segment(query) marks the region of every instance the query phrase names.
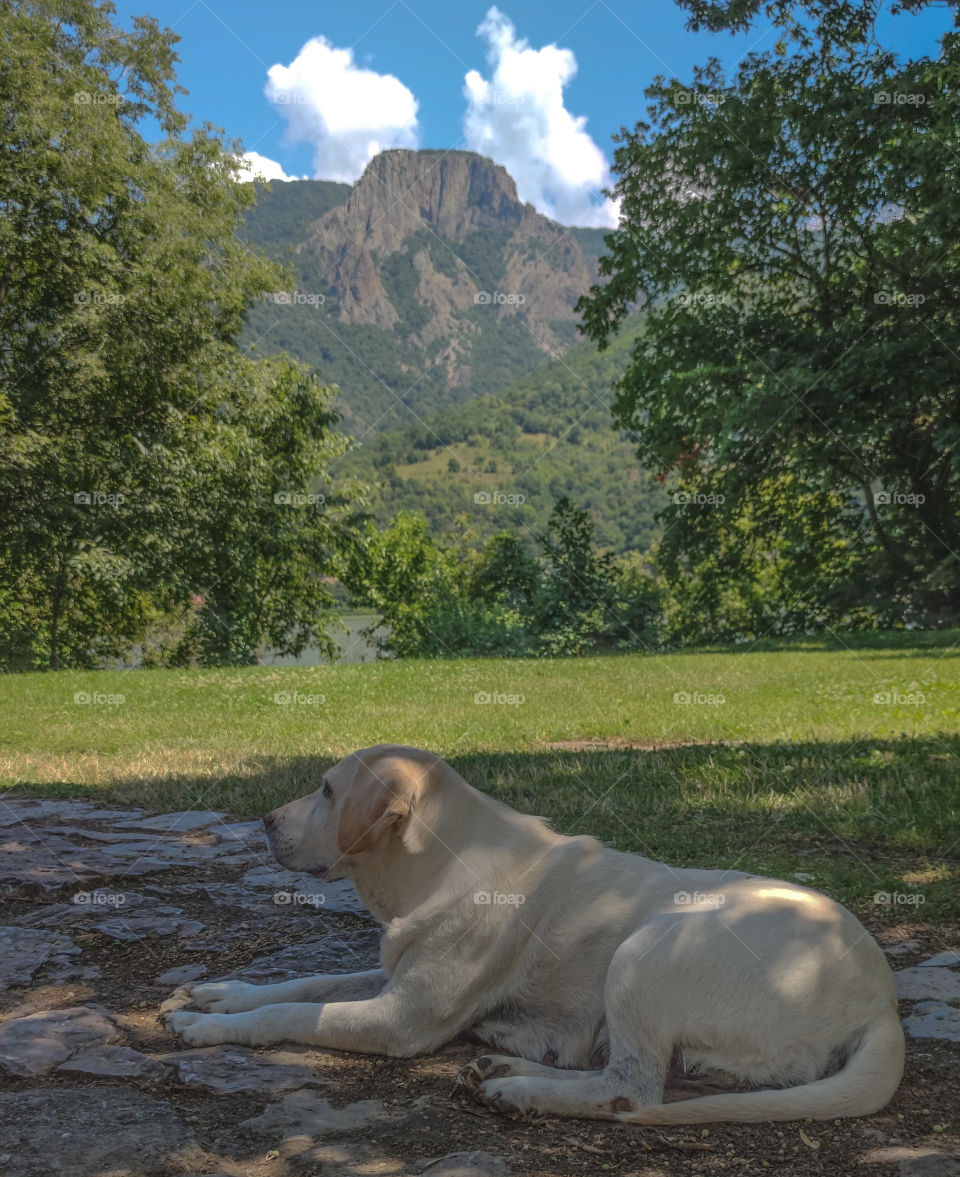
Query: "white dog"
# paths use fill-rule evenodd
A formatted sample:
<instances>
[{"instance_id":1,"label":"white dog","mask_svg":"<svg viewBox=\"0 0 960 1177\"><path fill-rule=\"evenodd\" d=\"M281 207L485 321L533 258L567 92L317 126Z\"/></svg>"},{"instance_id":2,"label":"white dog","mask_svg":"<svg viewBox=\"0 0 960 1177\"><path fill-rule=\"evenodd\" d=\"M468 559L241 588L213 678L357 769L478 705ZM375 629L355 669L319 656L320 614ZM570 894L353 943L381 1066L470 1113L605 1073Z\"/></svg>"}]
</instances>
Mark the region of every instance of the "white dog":
<instances>
[{"instance_id":1,"label":"white dog","mask_svg":"<svg viewBox=\"0 0 960 1177\"><path fill-rule=\"evenodd\" d=\"M264 819L273 851L283 866L333 879L347 877L384 929L380 969L255 986L236 981L197 985L191 997L210 1013L179 1011L170 1025L188 1044L297 1042L335 1049L407 1057L433 1050L468 1030L503 1053L477 1059L464 1073L478 1099L511 1110L658 1124L829 1118L870 1114L890 1101L903 1073L904 1045L890 968L876 943L851 913L822 894L794 884L731 871L681 870L608 848L590 836L566 837L471 788L449 765L424 750L381 744L350 755L328 771L319 790L274 811ZM687 1067L724 1075L730 1084L758 1088L663 1103L664 1080L675 1051Z\"/></svg>"}]
</instances>

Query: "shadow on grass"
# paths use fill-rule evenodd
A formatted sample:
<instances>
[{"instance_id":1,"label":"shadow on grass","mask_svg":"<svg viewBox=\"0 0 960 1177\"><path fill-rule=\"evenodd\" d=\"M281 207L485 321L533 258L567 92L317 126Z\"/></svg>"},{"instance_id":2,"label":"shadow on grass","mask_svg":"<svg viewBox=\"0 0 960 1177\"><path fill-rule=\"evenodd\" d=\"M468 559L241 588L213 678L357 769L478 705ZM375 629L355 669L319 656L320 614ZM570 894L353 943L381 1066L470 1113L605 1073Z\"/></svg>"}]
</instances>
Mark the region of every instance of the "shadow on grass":
<instances>
[{"instance_id":1,"label":"shadow on grass","mask_svg":"<svg viewBox=\"0 0 960 1177\"><path fill-rule=\"evenodd\" d=\"M471 784L523 812L545 816L562 834L592 834L620 850L636 852L678 866L719 867L798 877L862 909L878 891L908 895L899 906L955 919L960 913L960 788L960 735L883 740L863 739L845 743L679 745L646 750L623 747L514 753L478 752L447 759ZM12 789L7 795L81 796L164 811L208 807L243 818L259 816L279 804L317 788L329 757L272 757L249 761L241 770L220 776L171 775L118 781L102 788L61 783Z\"/></svg>"},{"instance_id":2,"label":"shadow on grass","mask_svg":"<svg viewBox=\"0 0 960 1177\"><path fill-rule=\"evenodd\" d=\"M917 651L939 651L960 656L960 629L938 630L891 630L765 638L740 643L716 644L687 649L681 648L670 652L696 654L710 653L779 652L880 652L887 655L913 656Z\"/></svg>"}]
</instances>

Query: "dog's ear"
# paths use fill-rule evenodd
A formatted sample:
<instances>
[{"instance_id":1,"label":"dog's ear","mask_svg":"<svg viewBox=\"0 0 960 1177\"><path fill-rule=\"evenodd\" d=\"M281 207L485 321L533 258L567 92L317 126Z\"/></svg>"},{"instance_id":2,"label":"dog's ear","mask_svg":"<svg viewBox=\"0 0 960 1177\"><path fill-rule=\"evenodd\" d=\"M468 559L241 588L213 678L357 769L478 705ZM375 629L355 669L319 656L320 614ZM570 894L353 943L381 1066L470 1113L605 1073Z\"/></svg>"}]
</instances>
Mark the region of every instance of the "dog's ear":
<instances>
[{"instance_id":1,"label":"dog's ear","mask_svg":"<svg viewBox=\"0 0 960 1177\"><path fill-rule=\"evenodd\" d=\"M390 827L397 825L408 816L417 790L417 783L405 766L380 761L371 767L361 766L350 786L341 809L337 834L337 846L341 855L353 855L372 849Z\"/></svg>"}]
</instances>

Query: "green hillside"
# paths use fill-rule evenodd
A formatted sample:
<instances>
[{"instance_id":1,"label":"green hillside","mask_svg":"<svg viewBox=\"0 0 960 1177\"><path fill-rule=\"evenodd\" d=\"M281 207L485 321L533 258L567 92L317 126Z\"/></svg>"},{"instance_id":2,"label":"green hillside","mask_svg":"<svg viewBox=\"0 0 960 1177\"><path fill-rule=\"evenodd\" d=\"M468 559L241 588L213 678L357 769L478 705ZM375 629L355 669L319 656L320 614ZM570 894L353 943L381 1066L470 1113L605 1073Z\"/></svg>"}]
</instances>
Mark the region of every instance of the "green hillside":
<instances>
[{"instance_id":1,"label":"green hillside","mask_svg":"<svg viewBox=\"0 0 960 1177\"><path fill-rule=\"evenodd\" d=\"M485 228L456 243L424 229L408 236L400 250L375 259L380 280L400 318L392 329L335 320L329 304L278 305L269 301L252 308L245 338L263 352L286 351L315 368L324 381L340 385L341 429L358 440L337 469L375 486L373 508L378 522L386 526L401 509L423 510L435 535L466 527L477 541L501 530L517 531L531 546L561 494L590 510L599 544L614 551L645 551L659 530L653 518L664 494L647 479L628 440L614 432L610 415L611 385L625 367L628 350L641 325L638 316L604 354L578 339L573 321L551 322L555 335L568 350L551 362L521 317L488 321L487 308L471 306L453 313L453 335L465 338L471 376L469 383L452 389L445 384L442 354L451 344L450 334L434 341L436 370L424 369L414 337L433 312L417 298L414 257L427 250L434 272L451 277L462 263L487 287L496 290L503 276L505 230ZM350 185L315 181L272 184L248 215L244 232L251 242L294 269L298 290L325 294L330 285L315 251L296 248L310 237L310 227L348 198ZM584 255L596 258L603 250L604 229L574 228L568 232ZM552 261L560 270L567 262L556 249Z\"/></svg>"},{"instance_id":2,"label":"green hillside","mask_svg":"<svg viewBox=\"0 0 960 1177\"><path fill-rule=\"evenodd\" d=\"M275 259L288 262L292 260L294 248L304 240L308 226L331 209L344 203L351 190L351 184L328 181L273 181L269 187L256 183L257 202L246 214L243 237Z\"/></svg>"},{"instance_id":3,"label":"green hillside","mask_svg":"<svg viewBox=\"0 0 960 1177\"><path fill-rule=\"evenodd\" d=\"M357 446L342 460L341 469L377 484L373 507L378 523L386 524L402 509L422 510L436 534L465 527L480 538L505 530L517 532L530 542L543 527L556 499L563 494L590 510L599 544L615 551L645 550L658 531L653 515L665 501L665 492L650 483L629 440L613 431L609 408L612 381L622 372L628 351L641 326L640 316L627 325L607 351L599 354L593 344L583 343L502 391L426 416L421 423L360 438ZM474 501L477 494L489 496L489 501ZM508 499L496 502L497 491Z\"/></svg>"}]
</instances>

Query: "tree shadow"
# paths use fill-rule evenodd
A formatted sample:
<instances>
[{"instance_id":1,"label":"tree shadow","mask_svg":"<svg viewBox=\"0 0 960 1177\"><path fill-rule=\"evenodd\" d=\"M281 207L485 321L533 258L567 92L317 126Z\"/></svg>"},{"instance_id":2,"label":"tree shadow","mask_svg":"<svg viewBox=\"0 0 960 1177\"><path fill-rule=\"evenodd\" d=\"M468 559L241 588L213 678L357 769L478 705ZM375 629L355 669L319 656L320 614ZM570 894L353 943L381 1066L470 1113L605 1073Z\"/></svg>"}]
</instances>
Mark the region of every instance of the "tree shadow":
<instances>
[{"instance_id":1,"label":"tree shadow","mask_svg":"<svg viewBox=\"0 0 960 1177\"><path fill-rule=\"evenodd\" d=\"M784 744L681 744L650 748L613 747L449 754L449 763L474 786L524 812L545 815L562 834L592 833L618 849L633 851L680 867L701 866L793 877L871 914L870 929L879 935L883 922L955 918L960 904L960 817L957 813L956 767L960 760L960 734L934 737ZM277 804L314 789L332 760L329 756L271 757L248 763L244 769L213 781L206 775L171 774L158 780L157 809L213 807L241 818L258 816ZM402 1117L390 1125L375 1123L359 1134L316 1141L310 1164L353 1177L372 1171L405 1174L411 1170ZM265 1146L236 1132L241 1120L255 1112L239 1110L236 1099L220 1100L224 1118L198 1132L203 1158L170 1155L171 1171L190 1172L234 1165L261 1163ZM762 984L778 985L784 971L776 952L764 951L764 929L750 914L728 919L732 948ZM378 1075L397 1062L392 1091L449 1090L450 1078L440 1065L453 1056L440 1051L421 1061L377 1060ZM337 1107L370 1097L368 1058L336 1054L339 1081L319 1092ZM62 796L65 791L96 801L144 804L143 782L130 779L95 792L79 783L17 790L18 795ZM491 1146L484 1122L465 1115L457 1120L457 1140L435 1150L438 1154ZM874 904L873 893L896 891L925 896L923 905ZM612 883L608 898L629 902L636 898L630 879ZM436 1121L457 1114L434 1093ZM812 956L806 967L828 973L831 961ZM97 1096L109 1109L111 1082L97 1084ZM471 1054L459 1042L450 1048L462 1063ZM755 1129L740 1124L738 1140Z\"/></svg>"},{"instance_id":2,"label":"tree shadow","mask_svg":"<svg viewBox=\"0 0 960 1177\"><path fill-rule=\"evenodd\" d=\"M719 643L688 650L680 649L671 652L683 654L710 653L775 652L812 652L816 653L849 651L880 652L888 656L912 657L919 651L942 650L946 653L960 654L960 628L936 630L885 630L770 637L736 643Z\"/></svg>"},{"instance_id":3,"label":"tree shadow","mask_svg":"<svg viewBox=\"0 0 960 1177\"><path fill-rule=\"evenodd\" d=\"M934 736L763 744L755 743L678 744L650 747L609 746L517 752L449 753L447 760L469 783L524 813L543 816L562 834L592 834L616 849L638 853L674 866L717 867L777 875L791 870L856 907L897 886L923 889L925 915L956 916L960 909L956 866L960 858L960 809L956 806L960 735L942 733ZM151 779L121 779L95 791L81 783L17 788L7 795L77 796L164 811L206 807L249 819L317 788L334 757L320 755L252 758L241 769L219 776L172 774Z\"/></svg>"}]
</instances>

